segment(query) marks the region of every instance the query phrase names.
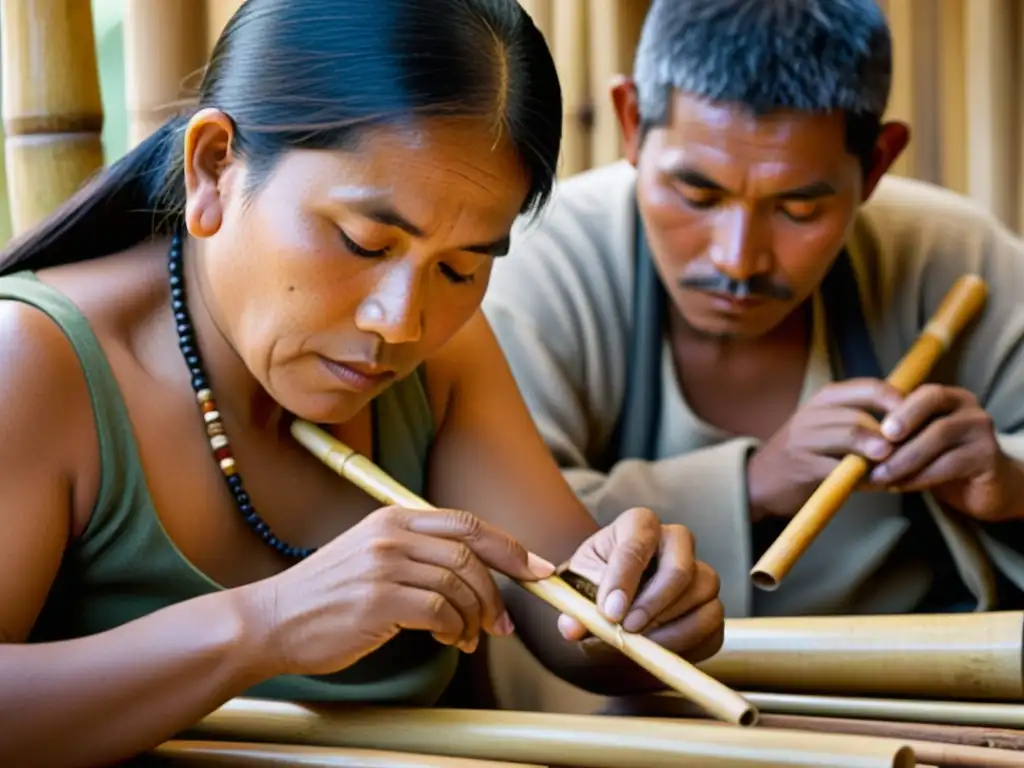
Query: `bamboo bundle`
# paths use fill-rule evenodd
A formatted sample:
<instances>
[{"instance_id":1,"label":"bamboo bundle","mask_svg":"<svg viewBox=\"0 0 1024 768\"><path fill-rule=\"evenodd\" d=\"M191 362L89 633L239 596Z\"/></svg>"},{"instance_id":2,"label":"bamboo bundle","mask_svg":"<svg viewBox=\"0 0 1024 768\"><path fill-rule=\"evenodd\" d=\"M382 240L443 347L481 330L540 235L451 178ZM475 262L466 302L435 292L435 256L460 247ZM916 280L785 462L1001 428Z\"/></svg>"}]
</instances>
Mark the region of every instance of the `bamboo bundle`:
<instances>
[{"instance_id":1,"label":"bamboo bundle","mask_svg":"<svg viewBox=\"0 0 1024 768\"><path fill-rule=\"evenodd\" d=\"M67 199L104 164L101 136L103 118L90 3L61 0L4 0L0 5L0 39L6 172L12 229L15 236L34 226Z\"/></svg>"},{"instance_id":2,"label":"bamboo bundle","mask_svg":"<svg viewBox=\"0 0 1024 768\"><path fill-rule=\"evenodd\" d=\"M682 722L628 718L493 711L385 708L331 709L252 699L235 699L201 721L192 732L205 738L395 751L444 756L600 768L632 766L684 768L785 768L789 766L843 768L882 766L909 768L915 765L914 753L903 740L758 728L741 728L727 724Z\"/></svg>"}]
</instances>

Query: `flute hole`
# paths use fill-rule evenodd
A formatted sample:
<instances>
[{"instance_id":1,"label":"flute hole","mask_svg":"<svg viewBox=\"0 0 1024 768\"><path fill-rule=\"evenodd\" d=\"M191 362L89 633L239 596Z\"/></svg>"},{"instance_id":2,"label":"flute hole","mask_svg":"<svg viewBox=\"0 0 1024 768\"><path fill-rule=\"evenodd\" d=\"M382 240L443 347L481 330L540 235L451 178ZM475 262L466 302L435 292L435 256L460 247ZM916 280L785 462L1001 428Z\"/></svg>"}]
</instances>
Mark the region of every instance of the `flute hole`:
<instances>
[{"instance_id":1,"label":"flute hole","mask_svg":"<svg viewBox=\"0 0 1024 768\"><path fill-rule=\"evenodd\" d=\"M752 584L761 590L770 592L776 590L780 583L768 572L758 570L754 570L751 574Z\"/></svg>"},{"instance_id":2,"label":"flute hole","mask_svg":"<svg viewBox=\"0 0 1024 768\"><path fill-rule=\"evenodd\" d=\"M750 727L756 725L759 719L758 712L756 709L751 708L742 713L739 719L739 726Z\"/></svg>"}]
</instances>

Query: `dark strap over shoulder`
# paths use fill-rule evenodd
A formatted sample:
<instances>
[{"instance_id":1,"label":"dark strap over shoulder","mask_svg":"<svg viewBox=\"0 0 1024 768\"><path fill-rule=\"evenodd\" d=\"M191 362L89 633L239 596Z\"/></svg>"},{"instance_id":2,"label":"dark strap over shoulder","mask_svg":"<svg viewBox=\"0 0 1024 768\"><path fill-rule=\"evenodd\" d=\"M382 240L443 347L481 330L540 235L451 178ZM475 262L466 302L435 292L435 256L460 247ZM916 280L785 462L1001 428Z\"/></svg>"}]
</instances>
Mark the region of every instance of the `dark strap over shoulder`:
<instances>
[{"instance_id":1,"label":"dark strap over shoulder","mask_svg":"<svg viewBox=\"0 0 1024 768\"><path fill-rule=\"evenodd\" d=\"M662 342L666 317L667 297L649 252L642 219L637 210L634 215L635 229L633 315L628 348L625 395L618 422L612 442L612 464L620 460L631 458L651 460L655 455L661 406L661 364Z\"/></svg>"}]
</instances>

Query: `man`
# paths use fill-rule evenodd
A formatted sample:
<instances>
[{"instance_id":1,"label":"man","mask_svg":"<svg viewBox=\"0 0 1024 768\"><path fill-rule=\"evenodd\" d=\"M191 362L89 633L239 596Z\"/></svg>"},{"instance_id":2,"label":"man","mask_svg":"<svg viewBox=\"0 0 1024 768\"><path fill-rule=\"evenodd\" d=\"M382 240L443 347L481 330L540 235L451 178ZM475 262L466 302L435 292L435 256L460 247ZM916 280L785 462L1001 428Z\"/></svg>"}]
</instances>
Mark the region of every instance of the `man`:
<instances>
[{"instance_id":1,"label":"man","mask_svg":"<svg viewBox=\"0 0 1024 768\"><path fill-rule=\"evenodd\" d=\"M886 18L873 0L653 0L639 43L633 79L615 83L612 93L628 160L562 182L550 209L515 232L512 254L494 269L485 308L541 432L576 490L602 525L621 509L640 504L693 531L698 554L720 574L727 616L993 610L1022 604L1024 488L1024 244L971 201L926 184L884 175L909 141L907 126L882 120L890 88L891 50ZM748 570L843 455L866 455L876 466L864 488L855 493L773 593L752 589ZM935 370L931 383L904 397L884 383L958 276L979 273L992 291L981 316Z\"/></svg>"}]
</instances>

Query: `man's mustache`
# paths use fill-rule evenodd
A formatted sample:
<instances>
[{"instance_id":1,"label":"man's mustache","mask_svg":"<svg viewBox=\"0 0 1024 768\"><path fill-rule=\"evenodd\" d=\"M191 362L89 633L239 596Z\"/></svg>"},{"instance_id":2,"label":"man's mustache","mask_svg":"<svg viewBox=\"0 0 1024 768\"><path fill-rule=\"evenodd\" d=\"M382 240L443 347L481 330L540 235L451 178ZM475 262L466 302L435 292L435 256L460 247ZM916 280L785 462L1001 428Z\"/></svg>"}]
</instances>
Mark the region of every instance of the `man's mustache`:
<instances>
[{"instance_id":1,"label":"man's mustache","mask_svg":"<svg viewBox=\"0 0 1024 768\"><path fill-rule=\"evenodd\" d=\"M773 282L769 277L762 275L756 275L744 280L737 280L722 274L718 274L714 276L703 276L680 279L678 284L681 288L711 293L726 294L737 299L760 298L787 301L793 297L792 291L785 286Z\"/></svg>"}]
</instances>

